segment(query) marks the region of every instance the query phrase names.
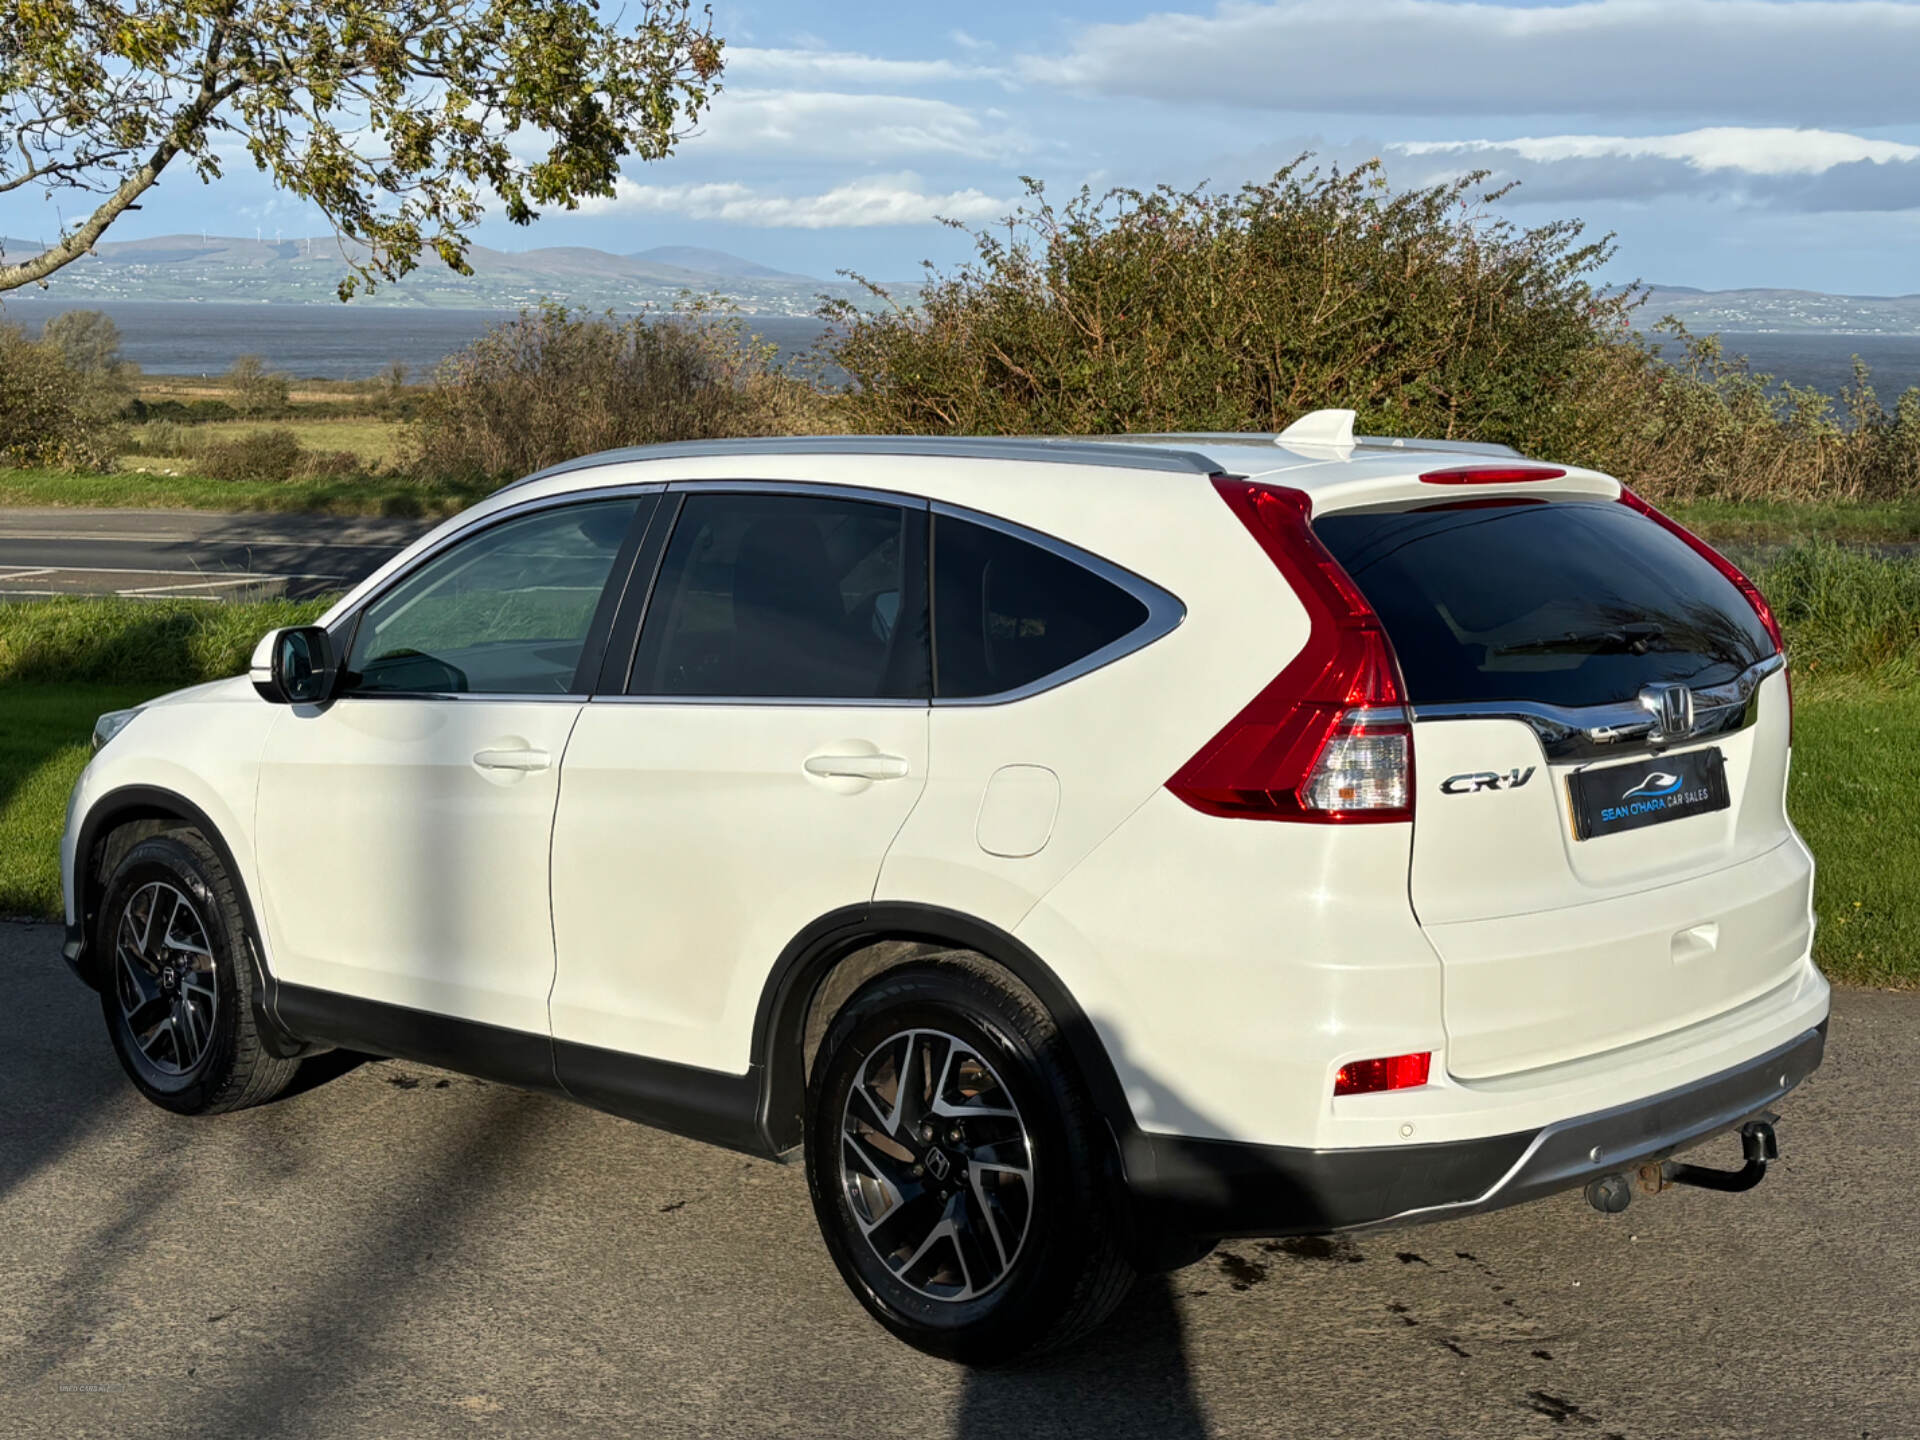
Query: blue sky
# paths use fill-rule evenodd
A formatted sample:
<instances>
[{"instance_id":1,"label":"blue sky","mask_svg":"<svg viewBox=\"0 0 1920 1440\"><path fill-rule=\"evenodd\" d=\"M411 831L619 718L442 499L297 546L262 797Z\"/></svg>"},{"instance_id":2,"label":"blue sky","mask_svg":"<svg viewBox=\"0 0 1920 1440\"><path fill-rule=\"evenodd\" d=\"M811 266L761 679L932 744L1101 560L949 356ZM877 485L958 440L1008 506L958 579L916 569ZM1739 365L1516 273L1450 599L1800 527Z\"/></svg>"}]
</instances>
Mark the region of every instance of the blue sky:
<instances>
[{"instance_id":1,"label":"blue sky","mask_svg":"<svg viewBox=\"0 0 1920 1440\"><path fill-rule=\"evenodd\" d=\"M1118 3L863 6L771 1L715 4L716 28L728 41L725 87L700 129L668 161L631 166L615 199L547 217L529 230L489 221L478 238L506 249L572 243L625 252L667 243L717 246L778 267L821 275L849 266L880 278L911 278L924 258L950 264L967 246L933 216L983 223L1007 212L1026 173L1054 187L1242 182L1309 148L1342 165L1377 155L1402 184L1484 167L1523 183L1503 208L1523 223L1575 215L1621 239L1611 277L1710 287L1789 286L1853 293L1920 292L1920 4L1896 0L1583 0L1555 5L1437 0L1235 1L1177 9ZM320 220L238 163L209 191L185 174L173 177L109 238L182 230L318 232ZM50 206L19 195L0 202L0 233L50 234Z\"/></svg>"}]
</instances>

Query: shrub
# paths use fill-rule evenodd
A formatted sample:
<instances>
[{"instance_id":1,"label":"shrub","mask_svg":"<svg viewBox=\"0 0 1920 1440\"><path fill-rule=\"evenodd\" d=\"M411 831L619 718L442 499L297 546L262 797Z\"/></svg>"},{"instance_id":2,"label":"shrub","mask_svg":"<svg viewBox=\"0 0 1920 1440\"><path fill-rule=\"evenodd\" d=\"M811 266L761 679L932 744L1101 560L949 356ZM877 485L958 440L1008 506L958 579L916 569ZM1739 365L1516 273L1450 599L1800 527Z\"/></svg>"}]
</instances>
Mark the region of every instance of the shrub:
<instances>
[{"instance_id":1,"label":"shrub","mask_svg":"<svg viewBox=\"0 0 1920 1440\"><path fill-rule=\"evenodd\" d=\"M1677 321L1665 320L1647 338L1596 346L1584 362L1588 380L1571 457L1623 476L1654 498L1744 500L1770 499L1894 500L1920 492L1920 389L1909 389L1890 412L1879 403L1866 366L1856 359L1853 379L1836 397L1753 373L1743 359L1728 356L1717 336L1693 337Z\"/></svg>"},{"instance_id":2,"label":"shrub","mask_svg":"<svg viewBox=\"0 0 1920 1440\"><path fill-rule=\"evenodd\" d=\"M229 391L231 411L244 419L283 414L289 407L289 377L283 372L269 372L259 355L249 354L238 357L223 379Z\"/></svg>"},{"instance_id":3,"label":"shrub","mask_svg":"<svg viewBox=\"0 0 1920 1440\"><path fill-rule=\"evenodd\" d=\"M53 346L28 340L18 326L0 324L0 463L72 470L111 470L116 460L108 430L79 404L84 386Z\"/></svg>"},{"instance_id":4,"label":"shrub","mask_svg":"<svg viewBox=\"0 0 1920 1440\"><path fill-rule=\"evenodd\" d=\"M574 456L617 446L705 438L781 434L822 428L823 400L813 388L774 366L775 346L742 336L738 316L713 302L692 301L664 317L619 319L547 306L493 327L477 341L441 364L418 404L417 419L403 445L403 468L420 478L468 483L509 479Z\"/></svg>"},{"instance_id":5,"label":"shrub","mask_svg":"<svg viewBox=\"0 0 1920 1440\"><path fill-rule=\"evenodd\" d=\"M1577 389L1576 363L1602 323L1622 323L1634 297L1600 293L1588 279L1612 252L1609 241L1582 242L1577 222L1521 230L1487 217L1473 197L1482 175L1413 191L1391 192L1377 163L1323 175L1300 160L1266 182L1229 193L1117 190L1099 197L1084 189L1059 208L1030 180L1028 202L998 231L972 231L976 257L950 275L930 274L917 306L863 314L850 302L829 302L827 355L852 377L845 403L856 429L907 432L1094 434L1170 430L1277 430L1313 407L1351 406L1368 432L1497 440L1554 453L1564 450L1565 408Z\"/></svg>"},{"instance_id":6,"label":"shrub","mask_svg":"<svg viewBox=\"0 0 1920 1440\"><path fill-rule=\"evenodd\" d=\"M116 417L127 405L137 368L122 359L121 338L116 325L105 313L94 310L69 310L51 317L42 328L41 342L58 353L79 384L75 397L75 407L93 419L106 420Z\"/></svg>"},{"instance_id":7,"label":"shrub","mask_svg":"<svg viewBox=\"0 0 1920 1440\"><path fill-rule=\"evenodd\" d=\"M196 467L209 478L222 481L265 482L283 482L292 478L303 457L302 449L294 432L284 429L256 431L229 441L219 441L200 447Z\"/></svg>"}]
</instances>

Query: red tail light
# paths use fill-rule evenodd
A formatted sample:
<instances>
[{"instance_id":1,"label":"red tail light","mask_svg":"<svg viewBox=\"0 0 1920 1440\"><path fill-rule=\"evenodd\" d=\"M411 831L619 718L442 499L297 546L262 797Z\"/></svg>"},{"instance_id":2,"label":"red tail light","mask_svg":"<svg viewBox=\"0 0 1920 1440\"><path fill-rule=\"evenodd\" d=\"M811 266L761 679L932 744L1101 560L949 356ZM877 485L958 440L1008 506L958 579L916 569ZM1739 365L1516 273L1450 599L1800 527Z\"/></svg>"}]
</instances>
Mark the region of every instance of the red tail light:
<instances>
[{"instance_id":1,"label":"red tail light","mask_svg":"<svg viewBox=\"0 0 1920 1440\"><path fill-rule=\"evenodd\" d=\"M1422 483L1449 485L1499 484L1543 481L1563 477L1566 472L1563 468L1532 464L1460 466L1425 472L1419 477Z\"/></svg>"},{"instance_id":2,"label":"red tail light","mask_svg":"<svg viewBox=\"0 0 1920 1440\"><path fill-rule=\"evenodd\" d=\"M1336 1096L1371 1093L1424 1086L1429 1078L1431 1052L1423 1052L1392 1057L1352 1061L1340 1067L1336 1074L1334 1092Z\"/></svg>"},{"instance_id":3,"label":"red tail light","mask_svg":"<svg viewBox=\"0 0 1920 1440\"><path fill-rule=\"evenodd\" d=\"M1708 562L1735 586L1751 605L1778 652L1784 654L1786 648L1783 633L1770 606L1756 585L1734 563L1695 534L1645 501L1623 485L1619 498L1620 502L1674 534ZM1791 676L1789 671L1787 680L1789 712L1789 741L1792 733L1792 708Z\"/></svg>"},{"instance_id":4,"label":"red tail light","mask_svg":"<svg viewBox=\"0 0 1920 1440\"><path fill-rule=\"evenodd\" d=\"M1306 644L1292 662L1167 783L1172 792L1195 809L1217 816L1317 822L1406 821L1412 816L1412 761L1410 728L1392 647L1369 603L1310 529L1311 502L1303 492L1217 475L1213 485L1307 606L1311 628Z\"/></svg>"}]
</instances>

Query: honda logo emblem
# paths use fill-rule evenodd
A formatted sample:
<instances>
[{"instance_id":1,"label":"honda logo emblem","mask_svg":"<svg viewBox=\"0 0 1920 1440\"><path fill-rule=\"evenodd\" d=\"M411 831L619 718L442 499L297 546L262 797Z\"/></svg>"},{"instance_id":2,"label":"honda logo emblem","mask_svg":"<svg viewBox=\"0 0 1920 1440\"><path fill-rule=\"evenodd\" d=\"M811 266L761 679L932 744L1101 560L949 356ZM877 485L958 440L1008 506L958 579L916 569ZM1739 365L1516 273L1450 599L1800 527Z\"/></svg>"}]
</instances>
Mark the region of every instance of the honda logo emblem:
<instances>
[{"instance_id":1,"label":"honda logo emblem","mask_svg":"<svg viewBox=\"0 0 1920 1440\"><path fill-rule=\"evenodd\" d=\"M1693 692L1686 685L1667 683L1647 686L1638 693L1639 704L1653 715L1659 736L1670 739L1684 738L1692 733L1694 726Z\"/></svg>"}]
</instances>

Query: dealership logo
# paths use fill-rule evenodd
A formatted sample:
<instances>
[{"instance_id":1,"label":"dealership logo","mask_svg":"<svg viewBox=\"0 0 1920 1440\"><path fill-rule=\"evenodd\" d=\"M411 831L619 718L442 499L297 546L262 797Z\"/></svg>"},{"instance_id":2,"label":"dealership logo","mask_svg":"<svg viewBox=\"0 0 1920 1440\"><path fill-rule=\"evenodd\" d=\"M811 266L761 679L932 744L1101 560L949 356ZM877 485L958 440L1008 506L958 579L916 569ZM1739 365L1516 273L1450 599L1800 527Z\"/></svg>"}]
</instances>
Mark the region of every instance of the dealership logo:
<instances>
[{"instance_id":1,"label":"dealership logo","mask_svg":"<svg viewBox=\"0 0 1920 1440\"><path fill-rule=\"evenodd\" d=\"M1516 789L1526 784L1535 772L1536 767L1530 766L1522 770L1517 767L1504 774L1493 772L1469 772L1450 776L1439 785L1441 793L1451 795L1474 793L1490 790Z\"/></svg>"},{"instance_id":2,"label":"dealership logo","mask_svg":"<svg viewBox=\"0 0 1920 1440\"><path fill-rule=\"evenodd\" d=\"M1679 790L1684 782L1680 777L1667 772L1655 771L1646 776L1641 782L1623 794L1622 800L1653 798L1668 796Z\"/></svg>"}]
</instances>

